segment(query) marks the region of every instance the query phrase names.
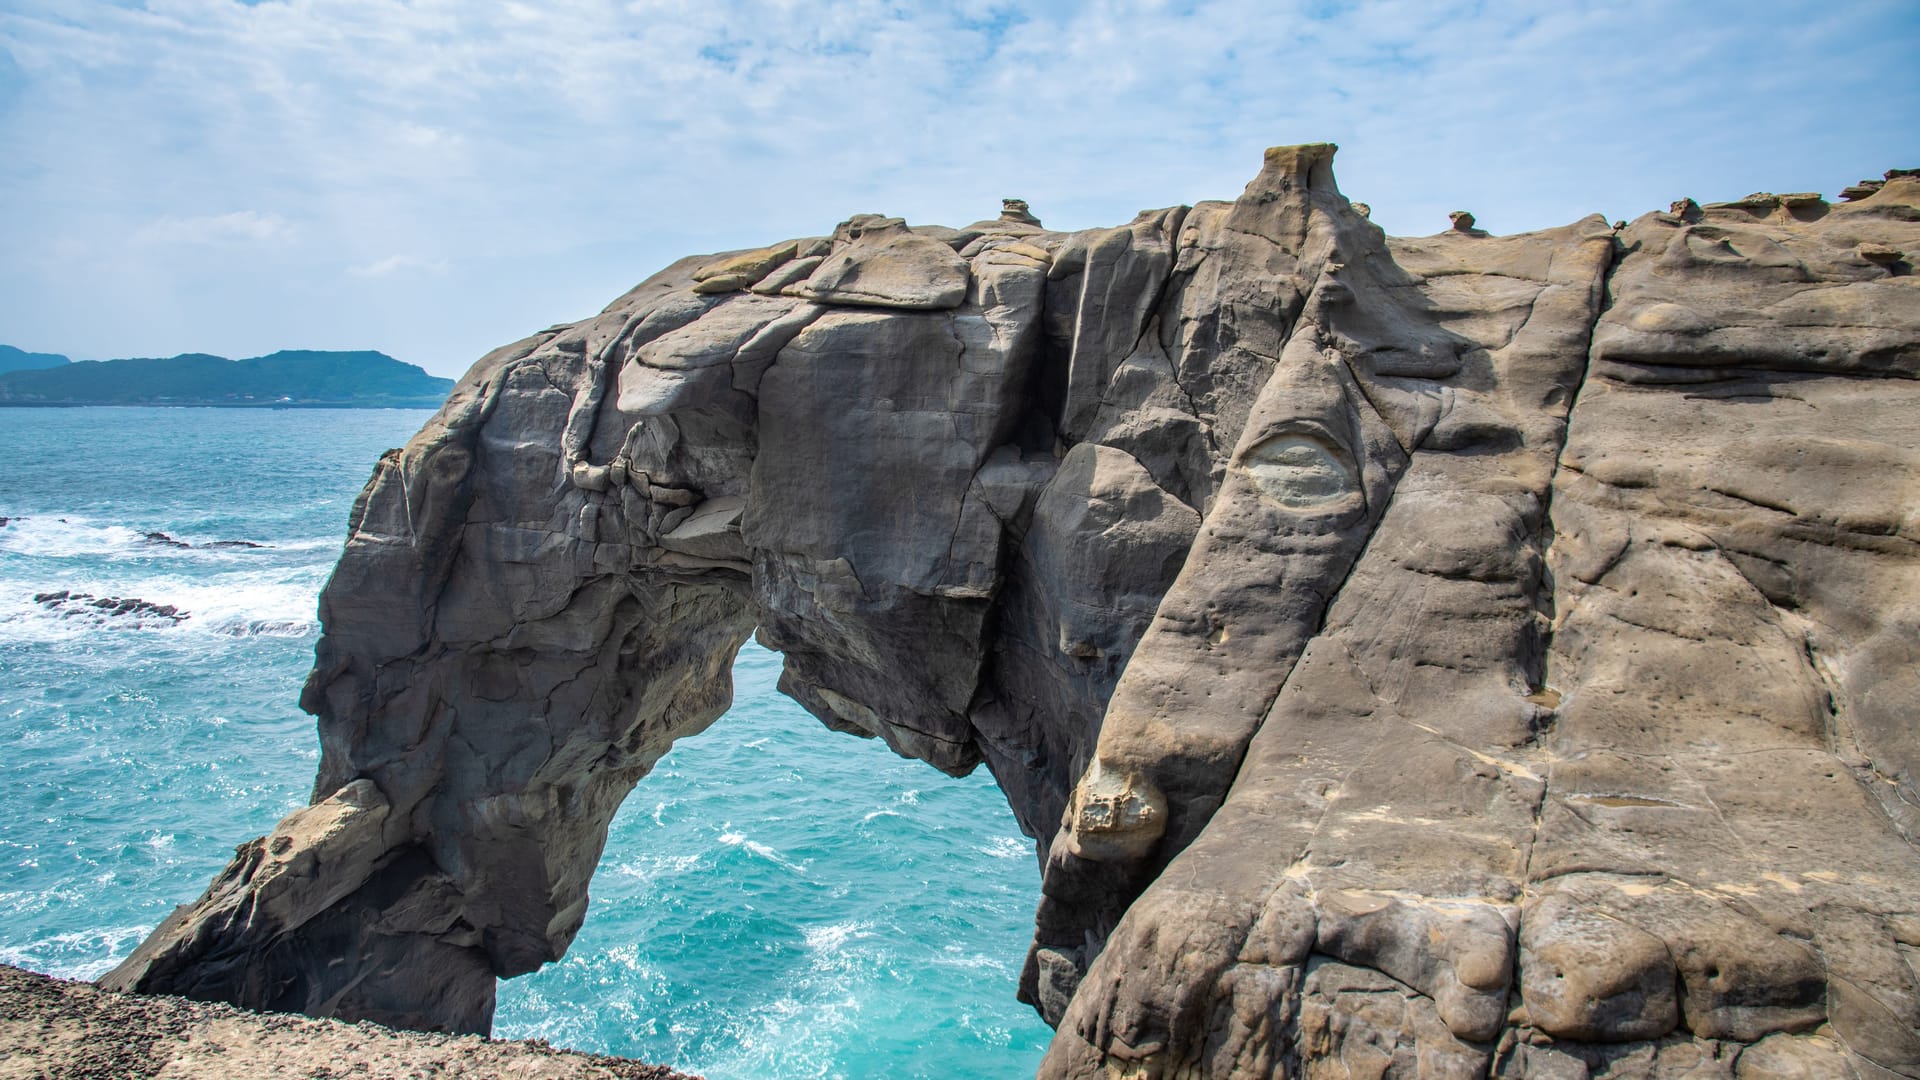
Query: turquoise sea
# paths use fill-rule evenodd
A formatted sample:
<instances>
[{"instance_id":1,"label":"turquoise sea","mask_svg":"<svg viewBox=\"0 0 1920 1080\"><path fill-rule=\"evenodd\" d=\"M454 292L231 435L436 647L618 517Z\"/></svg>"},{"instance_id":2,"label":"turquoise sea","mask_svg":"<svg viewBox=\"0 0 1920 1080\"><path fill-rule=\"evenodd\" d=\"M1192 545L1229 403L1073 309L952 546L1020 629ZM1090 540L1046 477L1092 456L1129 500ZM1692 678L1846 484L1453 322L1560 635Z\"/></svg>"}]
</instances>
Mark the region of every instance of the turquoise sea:
<instances>
[{"instance_id":1,"label":"turquoise sea","mask_svg":"<svg viewBox=\"0 0 1920 1080\"><path fill-rule=\"evenodd\" d=\"M0 961L67 977L94 977L113 966L175 905L195 898L233 850L305 800L318 758L313 723L295 705L316 638L315 600L343 541L350 506L381 450L404 443L427 412L86 408L0 410L0 620ZM712 730L678 745L621 809L592 889L592 914L566 959L501 987L495 1034L653 1060L722 1080L837 1077L1000 1078L1032 1073L1050 1032L1013 994L1038 887L1033 853L984 771L958 782L869 742L831 733L774 690L779 658L749 643L737 663L735 706ZM177 608L184 620L150 612L107 615L92 601L117 597ZM88 598L49 606L33 597L65 590Z\"/></svg>"}]
</instances>

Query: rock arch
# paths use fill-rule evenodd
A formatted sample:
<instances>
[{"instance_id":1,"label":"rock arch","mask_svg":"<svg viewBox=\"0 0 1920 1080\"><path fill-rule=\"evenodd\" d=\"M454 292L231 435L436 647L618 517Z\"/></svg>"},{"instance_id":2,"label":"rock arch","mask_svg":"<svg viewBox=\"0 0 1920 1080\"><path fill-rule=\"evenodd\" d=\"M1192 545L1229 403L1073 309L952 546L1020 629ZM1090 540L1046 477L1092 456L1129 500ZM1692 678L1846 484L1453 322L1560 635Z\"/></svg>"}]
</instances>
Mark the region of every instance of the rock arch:
<instances>
[{"instance_id":1,"label":"rock arch","mask_svg":"<svg viewBox=\"0 0 1920 1080\"><path fill-rule=\"evenodd\" d=\"M669 747L727 709L731 657L750 632L786 656L781 688L826 723L957 774L985 764L1040 850L1044 883L1022 993L1058 1030L1043 1075L1269 1076L1325 1059L1385 1074L1550 1075L1636 1062L1660 1076L1713 1060L1761 1069L1920 1071L1914 704L1920 703L1913 424L1920 330L1904 252L1920 249L1920 181L1898 176L1850 204L1761 198L1642 218L1619 234L1601 218L1511 238L1461 230L1390 240L1334 186L1330 145L1274 148L1240 200L1147 212L1120 228L1056 234L1021 207L958 231L863 214L826 236L673 264L589 320L548 330L483 357L424 431L377 466L322 604L324 631L302 705L318 716L324 753L312 803L256 842L106 980L108 985L427 1028L485 1031L496 979L528 972L567 950L615 807Z\"/></svg>"}]
</instances>

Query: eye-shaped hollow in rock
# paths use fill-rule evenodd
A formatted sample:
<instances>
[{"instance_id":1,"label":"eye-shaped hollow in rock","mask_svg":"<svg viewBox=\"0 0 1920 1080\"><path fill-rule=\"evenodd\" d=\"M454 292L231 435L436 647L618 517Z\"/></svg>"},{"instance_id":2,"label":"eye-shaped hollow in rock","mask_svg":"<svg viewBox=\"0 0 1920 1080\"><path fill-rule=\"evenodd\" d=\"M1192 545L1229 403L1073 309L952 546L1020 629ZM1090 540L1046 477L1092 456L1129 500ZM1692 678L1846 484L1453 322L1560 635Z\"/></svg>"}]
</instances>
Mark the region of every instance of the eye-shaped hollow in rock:
<instances>
[{"instance_id":1,"label":"eye-shaped hollow in rock","mask_svg":"<svg viewBox=\"0 0 1920 1080\"><path fill-rule=\"evenodd\" d=\"M1263 495L1286 507L1306 511L1344 510L1349 502L1362 498L1358 474L1345 451L1317 433L1295 429L1274 434L1247 451L1241 464Z\"/></svg>"}]
</instances>

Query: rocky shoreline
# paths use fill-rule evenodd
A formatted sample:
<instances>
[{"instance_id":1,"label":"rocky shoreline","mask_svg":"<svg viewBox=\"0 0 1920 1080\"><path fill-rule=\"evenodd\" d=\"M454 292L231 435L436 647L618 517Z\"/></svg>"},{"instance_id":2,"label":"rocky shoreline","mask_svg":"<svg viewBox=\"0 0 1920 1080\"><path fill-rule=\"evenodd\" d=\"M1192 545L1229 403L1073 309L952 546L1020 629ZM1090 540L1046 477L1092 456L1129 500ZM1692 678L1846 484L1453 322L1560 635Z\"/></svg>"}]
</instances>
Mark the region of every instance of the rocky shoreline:
<instances>
[{"instance_id":1,"label":"rocky shoreline","mask_svg":"<svg viewBox=\"0 0 1920 1080\"><path fill-rule=\"evenodd\" d=\"M1920 1076L1920 329L1920 178L1898 170L1842 194L1770 193L1495 237L1462 210L1436 235L1390 238L1335 184L1332 145L1274 147L1239 199L1148 211L1116 229L1052 232L1021 201L961 229L858 214L826 234L676 262L590 317L483 356L417 437L377 465L320 606L324 631L301 705L318 717L323 752L312 803L246 845L197 902L179 909L104 984L432 1030L489 1031L497 982L559 959L575 939L613 812L670 747L728 710L733 655L750 634L785 657L780 688L823 722L958 776L985 765L1004 791L1041 867L1035 929L1018 992L1058 1031L1039 1072L1046 1078Z\"/></svg>"},{"instance_id":2,"label":"rocky shoreline","mask_svg":"<svg viewBox=\"0 0 1920 1080\"><path fill-rule=\"evenodd\" d=\"M398 1031L368 1022L353 1023L293 1015L255 1013L222 1004L155 995L125 995L0 964L0 1080L231 1080L240 1076L255 1080L400 1080L495 1080L699 1080L666 1068L629 1060L556 1049L538 1041L502 1042L477 1037Z\"/></svg>"}]
</instances>

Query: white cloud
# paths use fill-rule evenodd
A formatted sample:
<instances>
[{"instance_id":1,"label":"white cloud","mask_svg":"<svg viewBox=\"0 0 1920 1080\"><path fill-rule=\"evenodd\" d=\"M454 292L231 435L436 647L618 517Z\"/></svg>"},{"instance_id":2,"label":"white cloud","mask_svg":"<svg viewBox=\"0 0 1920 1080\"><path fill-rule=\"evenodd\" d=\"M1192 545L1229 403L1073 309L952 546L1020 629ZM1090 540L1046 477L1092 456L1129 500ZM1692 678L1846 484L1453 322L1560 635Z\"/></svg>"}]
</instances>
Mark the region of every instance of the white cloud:
<instances>
[{"instance_id":1,"label":"white cloud","mask_svg":"<svg viewBox=\"0 0 1920 1080\"><path fill-rule=\"evenodd\" d=\"M275 244L287 241L297 233L294 225L276 215L249 210L193 217L163 216L138 229L133 235L134 242L153 246L247 244Z\"/></svg>"},{"instance_id":2,"label":"white cloud","mask_svg":"<svg viewBox=\"0 0 1920 1080\"><path fill-rule=\"evenodd\" d=\"M444 260L433 260L411 255L395 254L366 264L349 267L348 273L359 277L382 278L408 272L422 272L435 273L444 272L447 264Z\"/></svg>"},{"instance_id":3,"label":"white cloud","mask_svg":"<svg viewBox=\"0 0 1920 1080\"><path fill-rule=\"evenodd\" d=\"M420 124L402 122L394 129L394 138L404 144L421 148L449 147L459 145L463 140L459 133Z\"/></svg>"},{"instance_id":4,"label":"white cloud","mask_svg":"<svg viewBox=\"0 0 1920 1080\"><path fill-rule=\"evenodd\" d=\"M1499 232L1566 223L1594 210L1625 218L1683 196L1732 198L1757 188L1822 191L1920 159L1920 96L1902 89L1920 45L1920 10L1909 0L1851 3L1623 0L1542 5L1490 0L1084 0L1055 3L739 0L286 0L249 6L228 0L7 0L0 8L0 49L13 58L12 108L0 112L0 233L0 325L30 324L37 342L110 331L84 315L113 296L50 302L107 286L81 268L119 254L119 238L148 228L180 245L196 229L297 254L289 265L208 267L191 291L157 252L123 279L206 326L253 338L218 345L239 356L341 326L444 371L530 328L584 313L678 255L824 231L851 212L874 210L954 224L996 212L1000 196L1024 196L1057 228L1119 223L1142 207L1237 195L1269 143L1337 140L1341 183L1392 232L1437 232L1457 207ZM322 310L304 301L346 266L390 287ZM433 274L376 253L432 251L447 264ZM252 206L260 221L212 225L206 207ZM61 279L40 252L92 251ZM92 352L152 351L131 339Z\"/></svg>"}]
</instances>

